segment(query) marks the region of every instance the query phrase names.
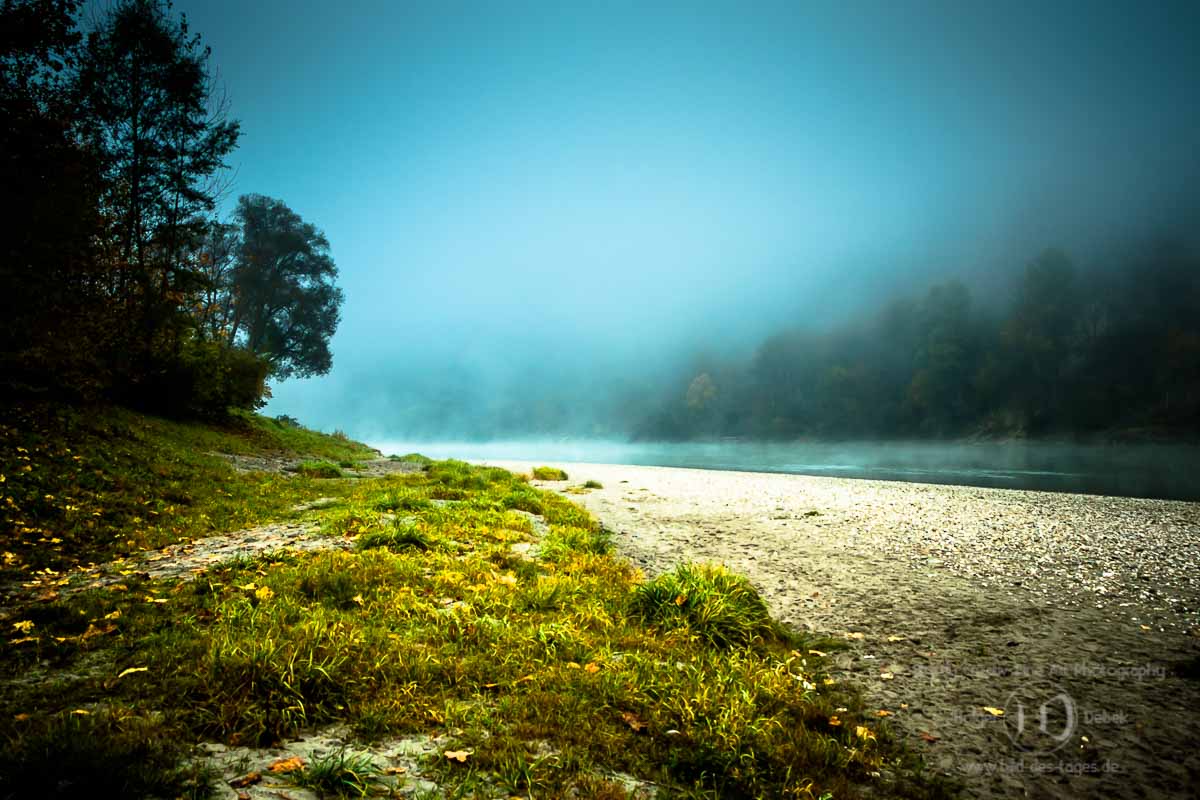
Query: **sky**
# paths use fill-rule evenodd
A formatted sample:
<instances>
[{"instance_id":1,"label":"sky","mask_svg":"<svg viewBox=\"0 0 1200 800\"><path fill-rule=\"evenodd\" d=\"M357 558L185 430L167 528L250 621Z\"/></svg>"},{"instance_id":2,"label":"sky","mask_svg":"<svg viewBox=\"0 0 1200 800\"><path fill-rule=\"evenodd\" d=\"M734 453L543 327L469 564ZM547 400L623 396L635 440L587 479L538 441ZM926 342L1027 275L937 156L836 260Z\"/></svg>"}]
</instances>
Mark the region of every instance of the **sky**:
<instances>
[{"instance_id":1,"label":"sky","mask_svg":"<svg viewBox=\"0 0 1200 800\"><path fill-rule=\"evenodd\" d=\"M783 325L830 323L893 292L953 275L981 283L1053 243L1078 253L1190 211L1200 160L1200 3L799 2L346 2L175 0L212 50L212 65L243 131L226 208L243 192L275 196L327 233L346 296L329 376L279 383L267 411L363 437L444 436L469 416L500 407L499 398L570 388L582 397L651 379L695 351L739 353Z\"/></svg>"}]
</instances>

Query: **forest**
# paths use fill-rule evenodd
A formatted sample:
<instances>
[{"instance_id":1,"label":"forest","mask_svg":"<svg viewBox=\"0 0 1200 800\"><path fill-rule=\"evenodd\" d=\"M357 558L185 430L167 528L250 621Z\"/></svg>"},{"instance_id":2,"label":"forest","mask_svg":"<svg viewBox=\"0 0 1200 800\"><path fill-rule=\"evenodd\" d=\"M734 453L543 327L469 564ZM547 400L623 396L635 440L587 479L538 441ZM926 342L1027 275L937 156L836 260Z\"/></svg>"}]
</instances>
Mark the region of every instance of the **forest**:
<instances>
[{"instance_id":1,"label":"forest","mask_svg":"<svg viewBox=\"0 0 1200 800\"><path fill-rule=\"evenodd\" d=\"M108 7L81 29L79 0L4 0L0 13L0 185L5 210L0 261L0 382L8 399L37 398L115 402L174 416L222 416L231 408L257 408L268 393L266 379L327 373L332 362L328 342L338 323L342 294L327 237L280 200L250 193L239 198L230 220L222 221L218 212L231 184L227 162L241 133L209 65L210 53L184 17L159 0L123 0Z\"/></svg>"},{"instance_id":2,"label":"forest","mask_svg":"<svg viewBox=\"0 0 1200 800\"><path fill-rule=\"evenodd\" d=\"M1193 437L1200 432L1200 265L1194 251L1171 238L1126 248L1102 264L1082 268L1061 250L1047 249L1013 275L1010 293L981 303L964 283L954 280L936 284L923 293L897 298L826 331L794 327L769 336L746 360L698 358L672 382L659 388L653 411L632 432L641 439L677 439L733 436L776 438L1010 437L1112 434L1137 438Z\"/></svg>"}]
</instances>

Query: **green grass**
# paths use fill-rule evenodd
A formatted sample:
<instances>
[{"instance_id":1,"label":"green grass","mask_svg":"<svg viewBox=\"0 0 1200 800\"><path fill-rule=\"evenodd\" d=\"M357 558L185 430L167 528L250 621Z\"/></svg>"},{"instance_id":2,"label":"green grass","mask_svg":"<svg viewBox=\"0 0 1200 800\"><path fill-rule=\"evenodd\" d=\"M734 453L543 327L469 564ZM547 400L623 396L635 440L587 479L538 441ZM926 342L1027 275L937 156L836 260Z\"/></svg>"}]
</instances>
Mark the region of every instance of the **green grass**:
<instances>
[{"instance_id":1,"label":"green grass","mask_svg":"<svg viewBox=\"0 0 1200 800\"><path fill-rule=\"evenodd\" d=\"M304 476L312 478L331 479L344 477L338 465L325 461L306 461L296 465L296 472Z\"/></svg>"},{"instance_id":2,"label":"green grass","mask_svg":"<svg viewBox=\"0 0 1200 800\"><path fill-rule=\"evenodd\" d=\"M18 606L5 623L10 641L0 653L0 736L30 767L66 781L87 781L92 757L62 758L83 740L61 725L97 724L87 735L117 776L145 762L161 796L180 796L201 782L175 770L191 741L267 746L307 728L340 722L364 741L415 733L439 736L444 748L471 752L464 765L434 756L423 767L452 797L502 792L523 796L625 797L625 790L607 777L617 770L660 785L663 797L852 796L880 770L914 786L911 796L934 793L854 689L831 678L825 658L809 651L828 647L779 628L747 581L716 567L684 567L649 582L613 553L608 535L583 509L506 471L452 461L430 462L425 471L357 482L232 472L222 461L193 452L196 439L215 449L231 436L115 412L115 419L76 420L71 446L44 433L35 476L58 474L44 467L81 453L97 482L91 504L135 509L170 503L161 493L185 490L190 500L158 515L183 538L222 528L199 523L198 509L223 523L280 515L296 501L337 493L338 506L307 511L326 535L355 538L353 550L274 554L215 565L191 582L145 580L132 569L119 585ZM329 796L367 791L371 772L359 758L348 751L309 767L300 779ZM106 551L88 537L150 542L128 512L79 534L79 551L58 550L56 570ZM539 539L528 513L541 515L549 531ZM533 543L535 559L513 547ZM47 524L23 509L31 526Z\"/></svg>"},{"instance_id":3,"label":"green grass","mask_svg":"<svg viewBox=\"0 0 1200 800\"><path fill-rule=\"evenodd\" d=\"M583 488L588 489L602 489L603 487L602 483L598 481L593 479L589 479L583 484Z\"/></svg>"},{"instance_id":4,"label":"green grass","mask_svg":"<svg viewBox=\"0 0 1200 800\"><path fill-rule=\"evenodd\" d=\"M564 471L558 468L546 466L540 466L532 468L532 477L537 480L550 481L563 481L568 480L568 474Z\"/></svg>"},{"instance_id":5,"label":"green grass","mask_svg":"<svg viewBox=\"0 0 1200 800\"><path fill-rule=\"evenodd\" d=\"M382 771L369 755L350 753L344 747L310 764L299 773L296 781L298 785L311 789L322 798L349 798L366 796L376 783Z\"/></svg>"}]
</instances>

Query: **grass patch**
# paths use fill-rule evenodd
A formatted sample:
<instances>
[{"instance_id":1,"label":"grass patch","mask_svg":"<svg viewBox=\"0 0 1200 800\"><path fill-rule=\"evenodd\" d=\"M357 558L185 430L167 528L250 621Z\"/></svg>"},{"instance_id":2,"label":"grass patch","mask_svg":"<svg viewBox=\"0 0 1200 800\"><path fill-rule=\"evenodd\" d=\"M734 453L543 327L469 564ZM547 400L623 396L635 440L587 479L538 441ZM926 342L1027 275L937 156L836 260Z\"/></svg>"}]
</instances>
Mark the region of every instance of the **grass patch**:
<instances>
[{"instance_id":1,"label":"grass patch","mask_svg":"<svg viewBox=\"0 0 1200 800\"><path fill-rule=\"evenodd\" d=\"M297 465L296 472L306 477L323 479L342 478L344 476L338 466L328 461L306 461Z\"/></svg>"},{"instance_id":2,"label":"grass patch","mask_svg":"<svg viewBox=\"0 0 1200 800\"><path fill-rule=\"evenodd\" d=\"M0 750L0 798L9 798L150 797L208 798L217 776L211 771L186 762L187 750L177 744L178 731L170 730L159 721L139 716L131 711L109 711L94 714L81 710L18 723Z\"/></svg>"},{"instance_id":3,"label":"grass patch","mask_svg":"<svg viewBox=\"0 0 1200 800\"><path fill-rule=\"evenodd\" d=\"M313 790L322 798L336 798L365 797L373 787L382 773L369 754L354 754L342 748L304 768L297 776L296 784Z\"/></svg>"},{"instance_id":4,"label":"grass patch","mask_svg":"<svg viewBox=\"0 0 1200 800\"><path fill-rule=\"evenodd\" d=\"M532 477L537 480L550 481L563 481L568 480L568 474L564 471L558 468L546 466L540 466L532 468Z\"/></svg>"},{"instance_id":5,"label":"grass patch","mask_svg":"<svg viewBox=\"0 0 1200 800\"><path fill-rule=\"evenodd\" d=\"M583 485L583 488L588 489L603 489L602 483L598 481L593 479L586 480Z\"/></svg>"},{"instance_id":6,"label":"grass patch","mask_svg":"<svg viewBox=\"0 0 1200 800\"><path fill-rule=\"evenodd\" d=\"M109 438L80 419L70 445L47 434L37 455L26 453L39 470L79 454L88 467L63 479L95 476L93 505L126 509L100 526L81 527L79 552L92 559L106 547L94 538L141 542L155 503L178 505L161 523L186 537L257 515L279 515L298 500L336 493L339 506L306 511L326 533L355 538L354 550L278 554L218 564L189 582L145 580L132 570L115 585L17 607L7 624L12 642L0 654L0 736L12 752L70 758L86 739L109 759L111 777L133 763L151 764L156 787L112 796L186 796L200 780L177 770L189 741L265 746L313 726L343 723L363 739L416 734L439 736L444 748L471 752L466 765L434 757L425 767L451 797L502 790L526 796L620 797L622 790L604 777L617 770L657 784L665 797L852 796L863 783L886 795L873 773L896 774L922 788L928 784L896 761L903 756L880 720L800 640L776 627L749 583L719 568L685 567L649 583L612 553L608 535L582 508L506 472L453 461L431 462L424 471L342 483L234 472L221 460L195 455L194 442L220 443L225 436L126 415ZM350 750L311 766L302 781L329 796L369 793L370 769ZM47 506L21 506L27 524L49 527ZM64 549L57 563L68 570L81 556ZM167 491L187 492L188 503L163 497ZM223 522L206 528L196 511ZM124 449L119 458L102 462L100 455ZM68 725L93 725L78 737Z\"/></svg>"},{"instance_id":7,"label":"grass patch","mask_svg":"<svg viewBox=\"0 0 1200 800\"><path fill-rule=\"evenodd\" d=\"M434 463L433 459L427 457L418 453L410 453L403 455L392 455L388 456L389 460L395 462L419 464L422 468L426 468Z\"/></svg>"},{"instance_id":8,"label":"grass patch","mask_svg":"<svg viewBox=\"0 0 1200 800\"><path fill-rule=\"evenodd\" d=\"M682 564L675 569L637 587L632 596L632 610L642 618L667 630L682 630L718 647L733 647L786 638L781 627L772 619L765 603L747 579L718 566L710 565Z\"/></svg>"}]
</instances>

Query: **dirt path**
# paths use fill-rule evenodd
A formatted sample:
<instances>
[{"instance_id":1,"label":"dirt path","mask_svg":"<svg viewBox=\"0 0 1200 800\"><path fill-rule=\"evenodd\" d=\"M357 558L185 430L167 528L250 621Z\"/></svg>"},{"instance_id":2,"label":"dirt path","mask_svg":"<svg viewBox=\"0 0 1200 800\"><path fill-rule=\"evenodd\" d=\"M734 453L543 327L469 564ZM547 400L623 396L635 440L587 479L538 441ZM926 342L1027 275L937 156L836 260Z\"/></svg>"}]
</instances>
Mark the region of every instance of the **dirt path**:
<instances>
[{"instance_id":1,"label":"dirt path","mask_svg":"<svg viewBox=\"0 0 1200 800\"><path fill-rule=\"evenodd\" d=\"M852 649L837 656L839 666L925 755L928 764L965 782L966 795L985 798L1200 797L1200 684L1197 680L1200 541L1200 504L767 474L608 465L567 465L572 486L592 478L606 488L571 496L613 530L619 550L652 575L686 559L721 562L751 578L780 618L798 627L845 637ZM526 462L497 462L499 466L527 472ZM560 490L569 484L539 483Z\"/></svg>"}]
</instances>

